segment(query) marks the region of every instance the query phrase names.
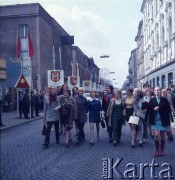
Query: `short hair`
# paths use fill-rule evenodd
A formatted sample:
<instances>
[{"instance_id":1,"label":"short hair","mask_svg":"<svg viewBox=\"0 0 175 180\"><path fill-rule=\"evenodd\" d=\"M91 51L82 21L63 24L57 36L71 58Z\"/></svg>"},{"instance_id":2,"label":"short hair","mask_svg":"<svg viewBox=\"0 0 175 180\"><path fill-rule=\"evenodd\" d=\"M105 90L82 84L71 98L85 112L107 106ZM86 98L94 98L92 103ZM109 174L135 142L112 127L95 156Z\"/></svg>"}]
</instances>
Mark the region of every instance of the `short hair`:
<instances>
[{"instance_id":1,"label":"short hair","mask_svg":"<svg viewBox=\"0 0 175 180\"><path fill-rule=\"evenodd\" d=\"M63 93L67 92L69 95L70 97L71 95L71 91L68 89L64 90L63 89Z\"/></svg>"},{"instance_id":2,"label":"short hair","mask_svg":"<svg viewBox=\"0 0 175 180\"><path fill-rule=\"evenodd\" d=\"M144 96L142 91L141 90L137 90L137 95L140 99L144 97L142 96Z\"/></svg>"},{"instance_id":3,"label":"short hair","mask_svg":"<svg viewBox=\"0 0 175 180\"><path fill-rule=\"evenodd\" d=\"M145 86L149 87L149 85L150 84L147 83L143 84L143 88L147 87Z\"/></svg>"},{"instance_id":4,"label":"short hair","mask_svg":"<svg viewBox=\"0 0 175 180\"><path fill-rule=\"evenodd\" d=\"M127 91L131 93L132 95L133 93L133 88L128 88Z\"/></svg>"},{"instance_id":5,"label":"short hair","mask_svg":"<svg viewBox=\"0 0 175 180\"><path fill-rule=\"evenodd\" d=\"M78 90L82 90L85 91L84 87L79 87Z\"/></svg>"}]
</instances>

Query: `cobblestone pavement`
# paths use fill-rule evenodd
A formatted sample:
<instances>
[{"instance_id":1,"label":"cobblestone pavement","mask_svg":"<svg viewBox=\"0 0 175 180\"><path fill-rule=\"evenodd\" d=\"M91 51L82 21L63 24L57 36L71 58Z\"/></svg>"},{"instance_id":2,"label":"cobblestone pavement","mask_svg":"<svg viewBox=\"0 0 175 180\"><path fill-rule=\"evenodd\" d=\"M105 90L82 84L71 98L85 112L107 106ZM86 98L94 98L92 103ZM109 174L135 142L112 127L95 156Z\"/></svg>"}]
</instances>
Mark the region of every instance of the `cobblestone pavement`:
<instances>
[{"instance_id":1,"label":"cobblestone pavement","mask_svg":"<svg viewBox=\"0 0 175 180\"><path fill-rule=\"evenodd\" d=\"M151 164L155 159L155 163L158 163L159 167L155 167L155 174L160 180L159 172L164 169L171 168L170 176L175 176L175 142L171 142L166 141L166 145L165 156L155 158L154 155L155 151L153 141L150 137L143 147L132 148L130 145L130 130L128 125L123 127L123 133L120 146L114 147L108 141L106 129L101 129L99 141L95 140L94 146L89 146L89 124L87 123L85 127L86 137L86 141L79 146L75 146L75 132L73 128L72 133L73 141L71 147L67 148L65 146L65 136L60 136L60 144L55 143L54 131L51 132L51 137L49 149L43 149L42 144L44 140L44 136L41 135L42 124L42 120L37 120L1 132L1 180L98 180L102 179L103 170L102 163L102 158L114 158L114 165L118 158L123 159L113 173L114 179L122 179L116 173L120 171L122 175L129 167L127 163L134 163L137 168L137 175L140 176L141 163L147 163ZM146 167L144 176L147 180L151 179L151 167ZM108 173L112 169L108 169ZM168 175L167 171L164 175Z\"/></svg>"}]
</instances>

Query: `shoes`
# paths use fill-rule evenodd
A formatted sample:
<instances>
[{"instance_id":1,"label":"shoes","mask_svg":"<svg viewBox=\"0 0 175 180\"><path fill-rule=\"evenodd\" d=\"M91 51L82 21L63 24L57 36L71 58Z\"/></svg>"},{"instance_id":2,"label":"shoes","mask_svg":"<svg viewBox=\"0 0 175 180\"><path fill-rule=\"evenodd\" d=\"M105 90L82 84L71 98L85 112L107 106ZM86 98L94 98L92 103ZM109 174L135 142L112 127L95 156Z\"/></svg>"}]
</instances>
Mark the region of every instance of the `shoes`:
<instances>
[{"instance_id":1,"label":"shoes","mask_svg":"<svg viewBox=\"0 0 175 180\"><path fill-rule=\"evenodd\" d=\"M164 152L162 151L160 151L159 154L159 156L164 156Z\"/></svg>"},{"instance_id":2,"label":"shoes","mask_svg":"<svg viewBox=\"0 0 175 180\"><path fill-rule=\"evenodd\" d=\"M66 143L66 148L69 148L70 146L70 144L68 143Z\"/></svg>"},{"instance_id":3,"label":"shoes","mask_svg":"<svg viewBox=\"0 0 175 180\"><path fill-rule=\"evenodd\" d=\"M90 146L93 146L95 144L92 142L90 142Z\"/></svg>"},{"instance_id":4,"label":"shoes","mask_svg":"<svg viewBox=\"0 0 175 180\"><path fill-rule=\"evenodd\" d=\"M4 124L0 124L0 126L6 126Z\"/></svg>"},{"instance_id":5,"label":"shoes","mask_svg":"<svg viewBox=\"0 0 175 180\"><path fill-rule=\"evenodd\" d=\"M146 143L146 139L143 139L142 142L145 143Z\"/></svg>"},{"instance_id":6,"label":"shoes","mask_svg":"<svg viewBox=\"0 0 175 180\"><path fill-rule=\"evenodd\" d=\"M59 144L59 140L58 141L57 139L56 144Z\"/></svg>"},{"instance_id":7,"label":"shoes","mask_svg":"<svg viewBox=\"0 0 175 180\"><path fill-rule=\"evenodd\" d=\"M138 146L142 146L143 145L143 141L140 140L138 144L140 145Z\"/></svg>"},{"instance_id":8,"label":"shoes","mask_svg":"<svg viewBox=\"0 0 175 180\"><path fill-rule=\"evenodd\" d=\"M121 143L120 138L119 140L118 138L117 143Z\"/></svg>"},{"instance_id":9,"label":"shoes","mask_svg":"<svg viewBox=\"0 0 175 180\"><path fill-rule=\"evenodd\" d=\"M133 144L131 144L131 147L133 148L137 147Z\"/></svg>"},{"instance_id":10,"label":"shoes","mask_svg":"<svg viewBox=\"0 0 175 180\"><path fill-rule=\"evenodd\" d=\"M109 138L109 143L112 143L112 138Z\"/></svg>"},{"instance_id":11,"label":"shoes","mask_svg":"<svg viewBox=\"0 0 175 180\"><path fill-rule=\"evenodd\" d=\"M159 155L159 151L157 150L156 149L155 157L158 157Z\"/></svg>"},{"instance_id":12,"label":"shoes","mask_svg":"<svg viewBox=\"0 0 175 180\"><path fill-rule=\"evenodd\" d=\"M113 143L114 148L115 147L117 146L117 142L115 140Z\"/></svg>"},{"instance_id":13,"label":"shoes","mask_svg":"<svg viewBox=\"0 0 175 180\"><path fill-rule=\"evenodd\" d=\"M80 143L80 141L78 140L76 140L76 145L79 145Z\"/></svg>"},{"instance_id":14,"label":"shoes","mask_svg":"<svg viewBox=\"0 0 175 180\"><path fill-rule=\"evenodd\" d=\"M48 143L44 143L43 146L45 149L48 148L49 144Z\"/></svg>"}]
</instances>

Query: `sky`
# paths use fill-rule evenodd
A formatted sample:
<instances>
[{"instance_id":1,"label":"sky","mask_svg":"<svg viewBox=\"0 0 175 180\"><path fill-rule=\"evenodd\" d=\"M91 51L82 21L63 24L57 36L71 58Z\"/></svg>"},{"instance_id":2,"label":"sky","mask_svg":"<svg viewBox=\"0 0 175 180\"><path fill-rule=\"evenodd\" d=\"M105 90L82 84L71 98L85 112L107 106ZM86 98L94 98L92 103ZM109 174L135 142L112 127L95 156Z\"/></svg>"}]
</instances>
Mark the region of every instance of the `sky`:
<instances>
[{"instance_id":1,"label":"sky","mask_svg":"<svg viewBox=\"0 0 175 180\"><path fill-rule=\"evenodd\" d=\"M128 74L128 63L131 51L137 47L135 40L135 37L137 34L139 22L142 18L142 14L140 11L142 3L142 0L46 0L0 0L0 5L24 4L27 3L39 3L69 34L74 36L74 45L78 46L82 51L85 54L89 57L93 57L95 64L101 69L107 68L111 72L115 72L115 74L104 74L109 79L117 79L113 82L115 86L121 87ZM111 57L107 58L101 58L99 57L106 54L107 54Z\"/></svg>"}]
</instances>

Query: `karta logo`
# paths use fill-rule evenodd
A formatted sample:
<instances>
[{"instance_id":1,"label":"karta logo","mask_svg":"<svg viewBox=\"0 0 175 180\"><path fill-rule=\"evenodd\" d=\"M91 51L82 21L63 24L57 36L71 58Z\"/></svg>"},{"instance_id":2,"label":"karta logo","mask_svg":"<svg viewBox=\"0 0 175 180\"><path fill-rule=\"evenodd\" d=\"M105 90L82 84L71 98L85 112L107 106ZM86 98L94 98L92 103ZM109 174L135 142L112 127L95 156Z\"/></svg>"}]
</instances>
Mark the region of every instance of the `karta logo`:
<instances>
[{"instance_id":1,"label":"karta logo","mask_svg":"<svg viewBox=\"0 0 175 180\"><path fill-rule=\"evenodd\" d=\"M51 71L51 80L54 82L58 82L60 79L60 71Z\"/></svg>"},{"instance_id":2,"label":"karta logo","mask_svg":"<svg viewBox=\"0 0 175 180\"><path fill-rule=\"evenodd\" d=\"M76 85L77 83L77 77L72 77L74 76L70 77L70 81L71 85Z\"/></svg>"}]
</instances>

